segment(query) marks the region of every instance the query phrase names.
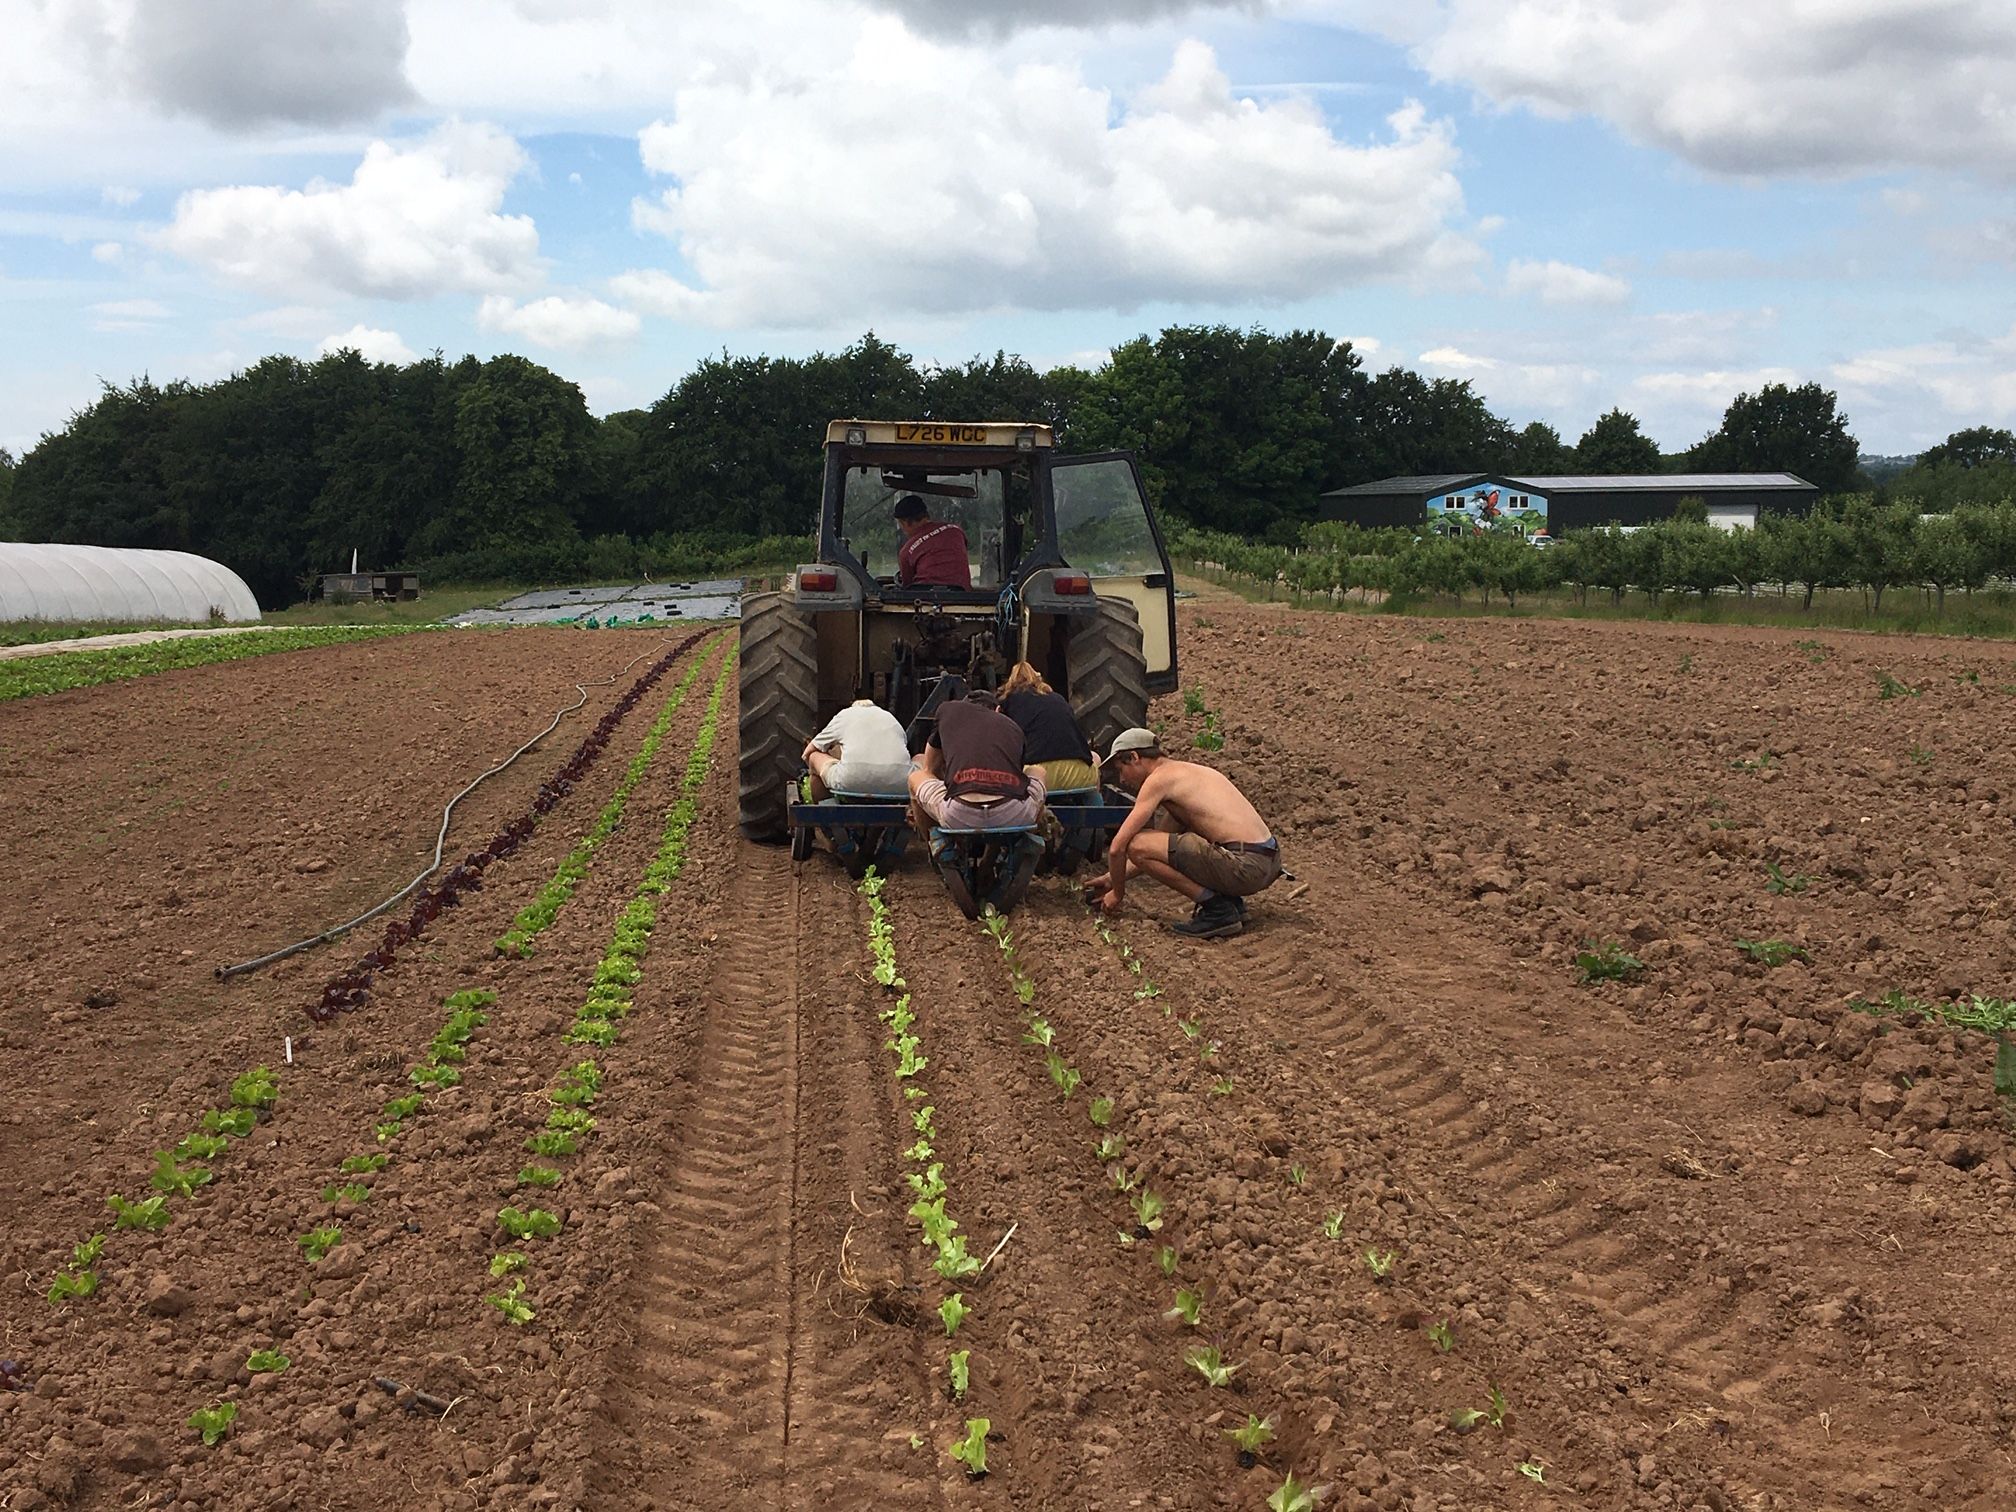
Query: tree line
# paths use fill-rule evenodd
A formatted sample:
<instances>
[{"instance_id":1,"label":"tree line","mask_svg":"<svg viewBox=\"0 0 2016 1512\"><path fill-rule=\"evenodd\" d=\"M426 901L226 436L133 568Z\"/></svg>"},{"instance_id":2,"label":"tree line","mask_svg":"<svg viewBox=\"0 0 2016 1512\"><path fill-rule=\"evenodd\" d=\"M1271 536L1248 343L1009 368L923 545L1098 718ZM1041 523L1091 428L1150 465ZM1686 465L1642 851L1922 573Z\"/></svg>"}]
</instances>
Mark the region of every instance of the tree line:
<instances>
[{"instance_id":1,"label":"tree line","mask_svg":"<svg viewBox=\"0 0 2016 1512\"><path fill-rule=\"evenodd\" d=\"M725 354L702 361L649 408L594 418L574 384L522 356L375 364L348 350L310 361L274 355L220 382L113 385L17 462L0 453L0 537L192 550L232 565L268 606L297 598L315 574L347 566L353 547L370 567L411 567L438 580L522 580L692 573L795 556L817 518L824 424L840 416L1047 421L1069 451L1133 450L1159 507L1174 523L1290 545L1316 517L1324 490L1391 475L1462 471L1512 473L1791 470L1831 492L1855 487L1857 446L1830 391L1773 384L1732 402L1720 426L1689 451L1664 457L1630 414L1613 408L1572 444L1542 421L1515 429L1462 380L1426 377L1400 366L1368 374L1357 350L1320 332L1177 326L1121 344L1099 368L1036 368L1007 353L929 368L870 333L841 351L794 359ZM1889 486L1901 498L1917 479L1944 508L1993 486L2016 498L2016 450L2004 432L1959 434Z\"/></svg>"},{"instance_id":2,"label":"tree line","mask_svg":"<svg viewBox=\"0 0 2016 1512\"><path fill-rule=\"evenodd\" d=\"M1340 595L1359 589L1411 597L1500 597L1515 607L1520 595L1568 587L1584 602L1592 590L1620 603L1626 593L1711 595L1729 589L1750 595L1765 587L1796 593L1807 610L1822 589L1860 589L1880 614L1887 591L1923 588L1943 614L1949 590L1966 594L2016 578L2016 502L1962 503L1943 513L1925 513L1917 502L1856 495L1824 500L1805 514L1761 514L1755 529L1723 530L1708 524L1699 500L1673 519L1638 528L1607 527L1570 532L1549 548L1536 548L1513 527L1450 536L1424 530L1370 529L1334 522L1311 525L1299 547L1280 547L1229 533L1181 530L1171 546L1182 557L1303 595Z\"/></svg>"}]
</instances>

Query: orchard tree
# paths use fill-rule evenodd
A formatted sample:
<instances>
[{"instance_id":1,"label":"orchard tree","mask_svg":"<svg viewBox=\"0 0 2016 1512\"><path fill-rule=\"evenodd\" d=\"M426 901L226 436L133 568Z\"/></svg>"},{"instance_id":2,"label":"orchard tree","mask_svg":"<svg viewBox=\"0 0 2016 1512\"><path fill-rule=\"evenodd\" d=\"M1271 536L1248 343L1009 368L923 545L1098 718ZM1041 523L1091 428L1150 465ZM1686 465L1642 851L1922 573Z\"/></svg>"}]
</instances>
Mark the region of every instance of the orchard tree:
<instances>
[{"instance_id":1,"label":"orchard tree","mask_svg":"<svg viewBox=\"0 0 2016 1512\"><path fill-rule=\"evenodd\" d=\"M1576 465L1585 473L1596 475L1641 475L1658 473L1661 469L1661 456L1656 443L1644 435L1636 417L1618 408L1614 408L1599 418L1577 443L1574 455Z\"/></svg>"},{"instance_id":2,"label":"orchard tree","mask_svg":"<svg viewBox=\"0 0 2016 1512\"><path fill-rule=\"evenodd\" d=\"M1790 472L1817 486L1823 494L1840 492L1854 486L1859 448L1838 408L1835 394L1812 382L1793 388L1783 384L1767 384L1754 394L1741 393L1728 405L1721 426L1688 453L1690 465L1707 472Z\"/></svg>"},{"instance_id":3,"label":"orchard tree","mask_svg":"<svg viewBox=\"0 0 2016 1512\"><path fill-rule=\"evenodd\" d=\"M5 447L0 447L0 539L19 539L18 531L13 522L11 510L13 486L17 463L13 453Z\"/></svg>"}]
</instances>

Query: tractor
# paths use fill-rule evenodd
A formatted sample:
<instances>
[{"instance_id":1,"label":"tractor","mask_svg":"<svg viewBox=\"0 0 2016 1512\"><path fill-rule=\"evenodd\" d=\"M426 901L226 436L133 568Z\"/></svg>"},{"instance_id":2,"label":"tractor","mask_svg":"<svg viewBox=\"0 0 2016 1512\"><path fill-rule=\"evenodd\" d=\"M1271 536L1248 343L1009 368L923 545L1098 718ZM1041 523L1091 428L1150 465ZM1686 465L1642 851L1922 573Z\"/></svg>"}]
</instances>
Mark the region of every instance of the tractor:
<instances>
[{"instance_id":1,"label":"tractor","mask_svg":"<svg viewBox=\"0 0 2016 1512\"><path fill-rule=\"evenodd\" d=\"M809 814L797 794L804 746L835 712L858 698L871 698L905 723L913 753L922 748L938 705L973 689L997 689L1016 660L1028 660L1071 702L1096 749L1123 729L1145 723L1149 697L1176 688L1174 585L1167 551L1133 458L1127 453L1057 456L1051 427L1039 424L835 420L826 431L817 561L799 565L783 590L744 596L741 614L740 825L751 839L809 849L812 829L824 830L857 870L900 847L902 824L890 811L903 795L848 795L880 802L881 822L845 824L837 814ZM895 578L900 535L893 508L907 494L924 499L935 522L956 522L965 534L972 587L902 586ZM964 881L976 900L997 901L1027 850L983 841L959 849ZM1098 803L1097 792L1059 797L1055 812Z\"/></svg>"}]
</instances>

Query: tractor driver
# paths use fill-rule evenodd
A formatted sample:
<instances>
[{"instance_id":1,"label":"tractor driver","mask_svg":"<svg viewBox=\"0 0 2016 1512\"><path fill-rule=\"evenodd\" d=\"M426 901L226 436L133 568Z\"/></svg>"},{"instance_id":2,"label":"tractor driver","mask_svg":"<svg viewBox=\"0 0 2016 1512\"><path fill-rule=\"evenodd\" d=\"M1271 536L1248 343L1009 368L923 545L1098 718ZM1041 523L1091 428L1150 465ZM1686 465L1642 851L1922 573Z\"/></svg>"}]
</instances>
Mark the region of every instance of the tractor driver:
<instances>
[{"instance_id":1,"label":"tractor driver","mask_svg":"<svg viewBox=\"0 0 2016 1512\"><path fill-rule=\"evenodd\" d=\"M1283 874L1279 846L1264 820L1227 776L1213 768L1164 756L1154 731L1136 727L1120 732L1099 768L1101 777L1136 795L1132 810L1110 843L1108 872L1085 882L1087 899L1106 912L1119 908L1128 879L1143 873L1193 901L1192 918L1167 926L1175 933L1198 939L1229 937L1241 933L1246 917L1244 898L1264 890ZM1173 822L1172 829L1148 827L1157 818Z\"/></svg>"},{"instance_id":2,"label":"tractor driver","mask_svg":"<svg viewBox=\"0 0 2016 1512\"><path fill-rule=\"evenodd\" d=\"M955 521L931 521L925 501L916 494L906 494L897 501L892 512L904 538L897 555L897 582L904 587L937 586L966 589L972 588L967 541L964 531Z\"/></svg>"}]
</instances>

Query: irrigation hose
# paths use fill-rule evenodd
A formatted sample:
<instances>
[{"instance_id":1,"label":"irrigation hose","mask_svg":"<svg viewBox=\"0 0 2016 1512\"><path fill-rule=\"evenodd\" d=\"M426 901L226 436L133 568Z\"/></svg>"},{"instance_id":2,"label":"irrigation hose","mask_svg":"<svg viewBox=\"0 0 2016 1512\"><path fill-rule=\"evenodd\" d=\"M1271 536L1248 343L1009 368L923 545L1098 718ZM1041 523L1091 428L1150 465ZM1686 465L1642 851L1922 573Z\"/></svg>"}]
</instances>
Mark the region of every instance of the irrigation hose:
<instances>
[{"instance_id":1,"label":"irrigation hose","mask_svg":"<svg viewBox=\"0 0 2016 1512\"><path fill-rule=\"evenodd\" d=\"M585 706L590 688L611 685L637 664L675 641L668 637L604 679L574 684L578 695L576 702L557 711L548 724L505 759L481 774L450 798L444 808L430 865L402 888L356 917L259 957L214 969L217 980L226 980L259 969L336 939L383 913L408 897L441 868L453 812L459 802L485 781L509 768L560 726L561 720Z\"/></svg>"}]
</instances>

